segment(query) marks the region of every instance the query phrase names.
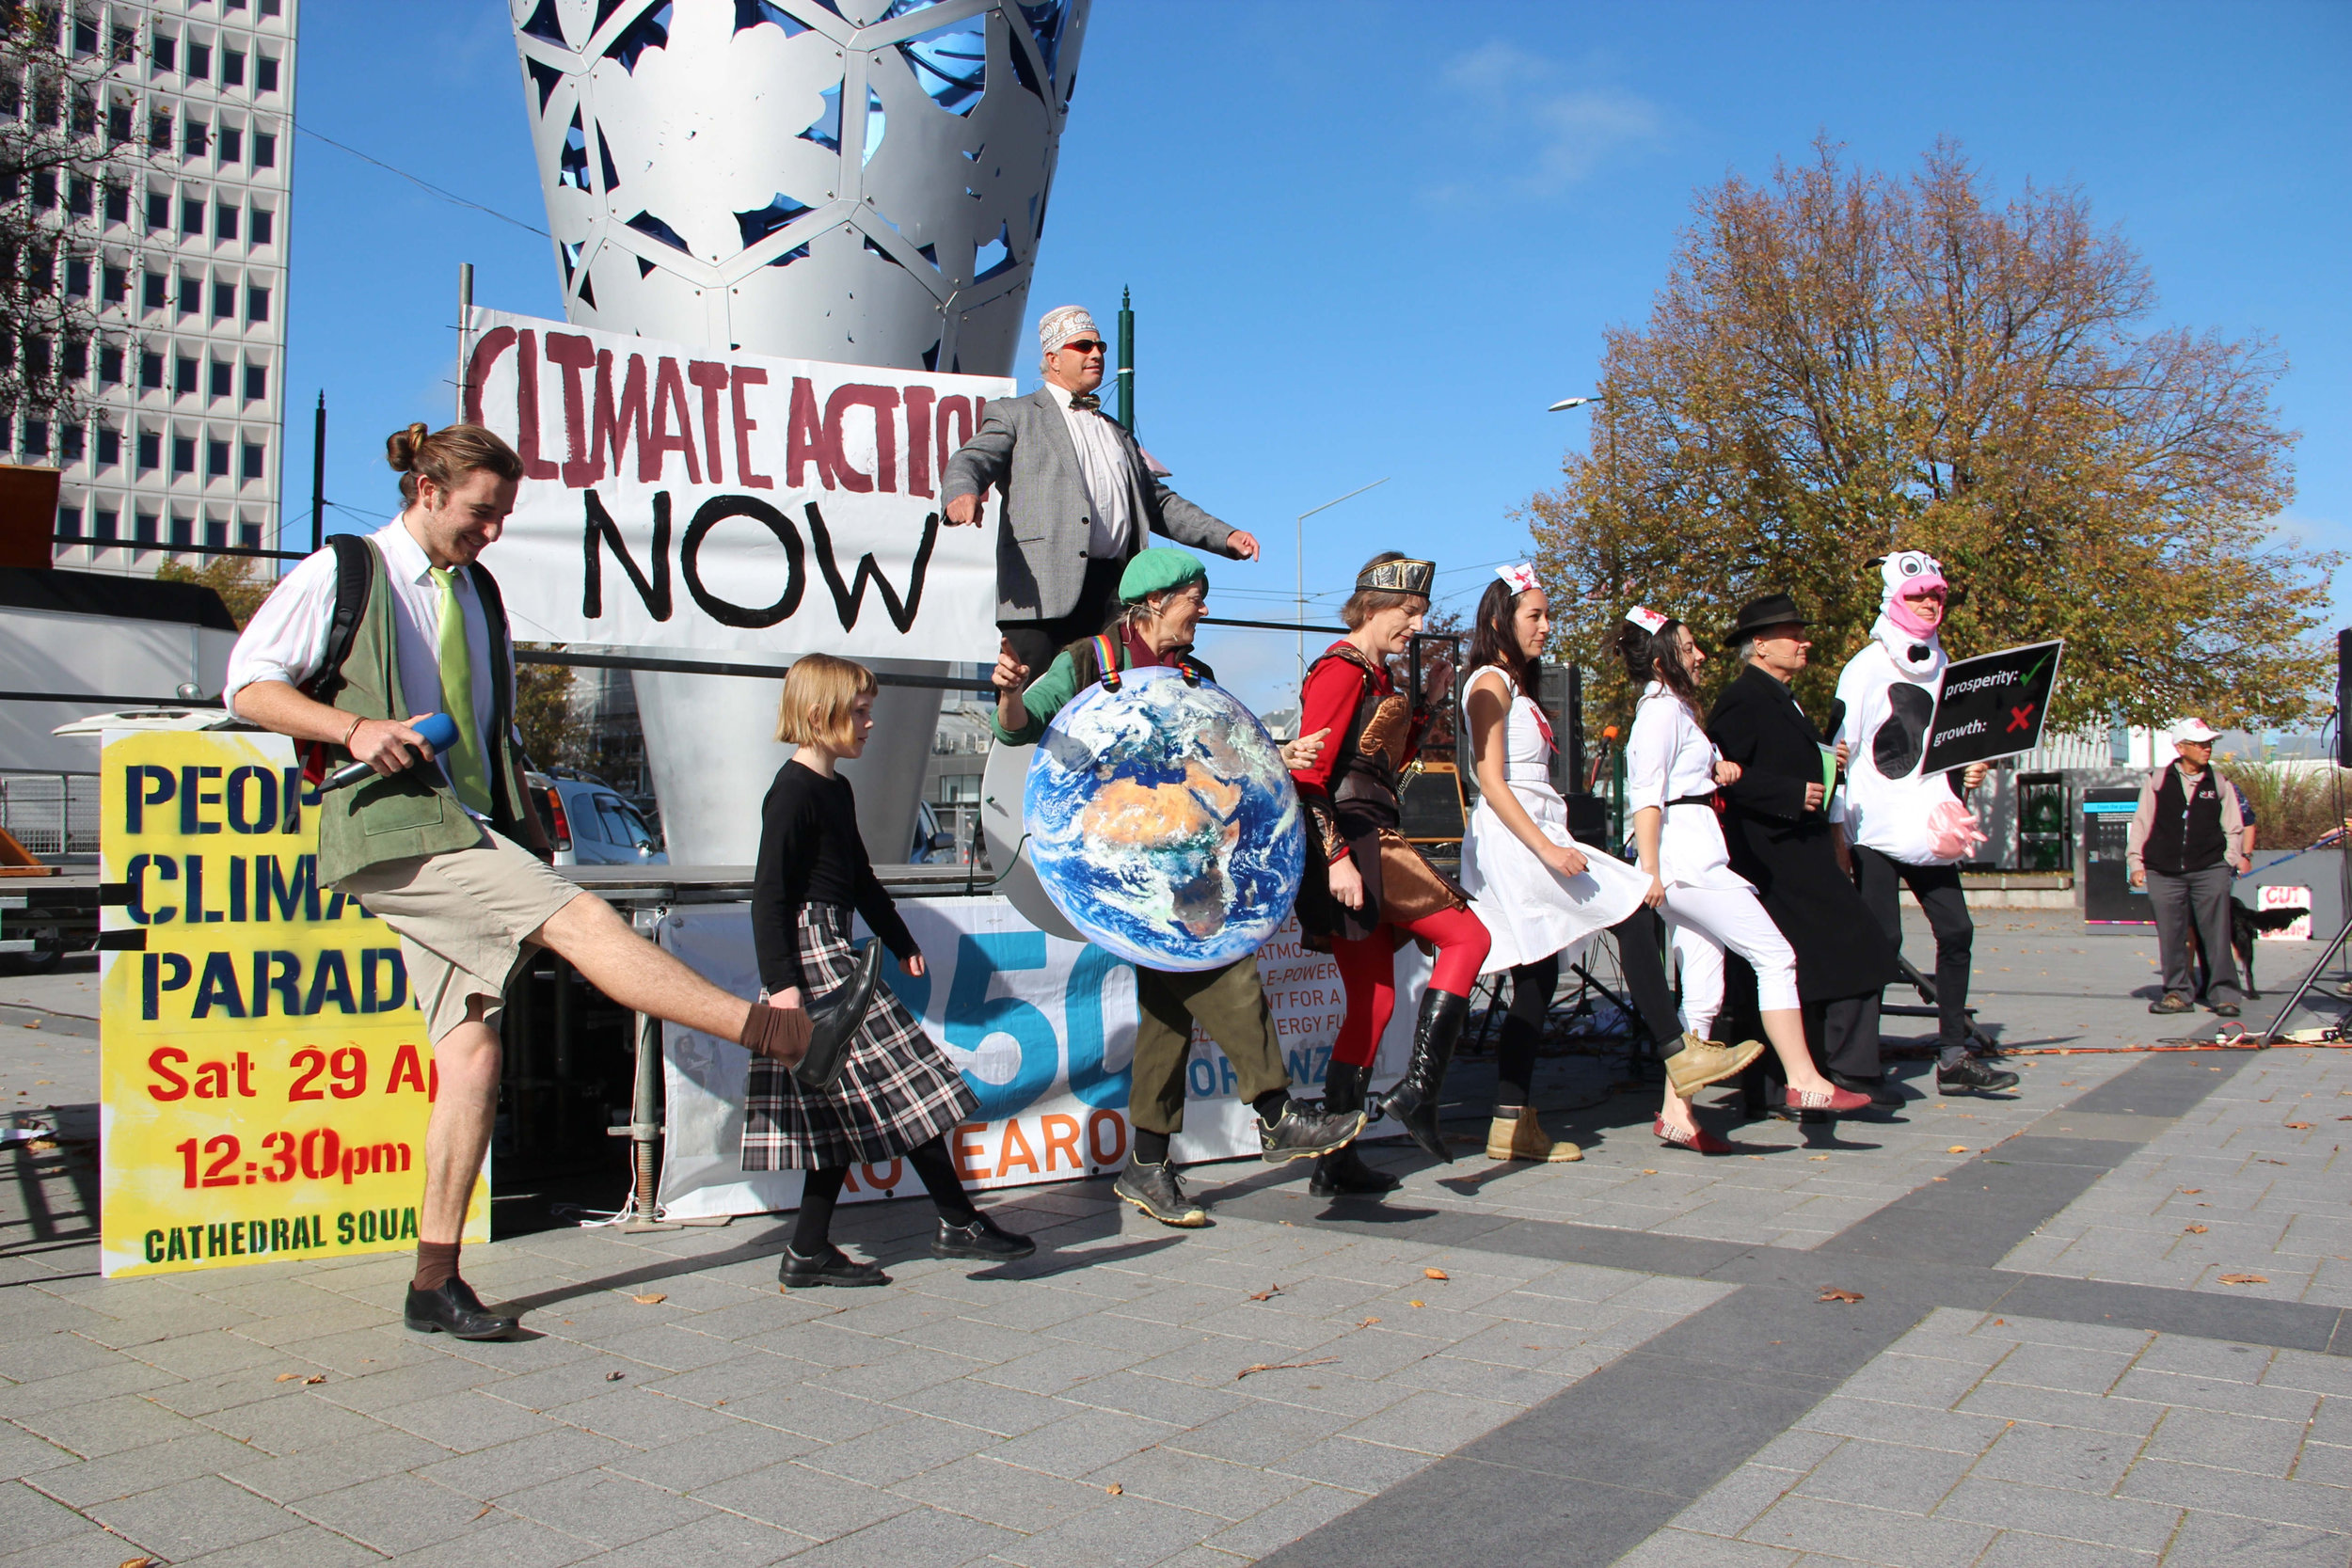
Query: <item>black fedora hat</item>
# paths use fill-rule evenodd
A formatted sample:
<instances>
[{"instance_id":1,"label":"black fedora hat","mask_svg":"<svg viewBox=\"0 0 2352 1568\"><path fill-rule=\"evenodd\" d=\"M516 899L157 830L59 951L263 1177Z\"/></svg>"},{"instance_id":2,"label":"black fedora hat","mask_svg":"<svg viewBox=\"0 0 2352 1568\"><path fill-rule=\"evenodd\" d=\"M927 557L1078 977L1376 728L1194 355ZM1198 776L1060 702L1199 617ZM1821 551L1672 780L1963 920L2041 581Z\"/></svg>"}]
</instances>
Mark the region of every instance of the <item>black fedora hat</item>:
<instances>
[{"instance_id":1,"label":"black fedora hat","mask_svg":"<svg viewBox=\"0 0 2352 1568\"><path fill-rule=\"evenodd\" d=\"M1792 595L1784 593L1766 595L1751 601L1740 609L1734 625L1723 639L1724 645L1729 647L1744 636L1765 627L1782 625L1810 626L1809 618L1803 614Z\"/></svg>"}]
</instances>

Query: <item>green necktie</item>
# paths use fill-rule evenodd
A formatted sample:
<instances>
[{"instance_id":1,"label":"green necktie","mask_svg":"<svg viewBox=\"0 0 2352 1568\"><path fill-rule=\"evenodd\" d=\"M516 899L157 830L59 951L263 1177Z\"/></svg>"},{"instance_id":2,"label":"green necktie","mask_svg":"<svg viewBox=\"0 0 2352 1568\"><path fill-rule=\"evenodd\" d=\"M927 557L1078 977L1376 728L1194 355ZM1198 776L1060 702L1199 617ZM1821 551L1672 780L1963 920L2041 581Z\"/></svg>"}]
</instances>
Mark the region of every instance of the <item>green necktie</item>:
<instances>
[{"instance_id":1,"label":"green necktie","mask_svg":"<svg viewBox=\"0 0 2352 1568\"><path fill-rule=\"evenodd\" d=\"M473 699L473 673L464 610L456 595L454 571L435 568L430 570L438 593L439 626L437 647L444 709L451 717L459 734L455 746L440 758L460 801L485 817L492 813L491 794Z\"/></svg>"}]
</instances>

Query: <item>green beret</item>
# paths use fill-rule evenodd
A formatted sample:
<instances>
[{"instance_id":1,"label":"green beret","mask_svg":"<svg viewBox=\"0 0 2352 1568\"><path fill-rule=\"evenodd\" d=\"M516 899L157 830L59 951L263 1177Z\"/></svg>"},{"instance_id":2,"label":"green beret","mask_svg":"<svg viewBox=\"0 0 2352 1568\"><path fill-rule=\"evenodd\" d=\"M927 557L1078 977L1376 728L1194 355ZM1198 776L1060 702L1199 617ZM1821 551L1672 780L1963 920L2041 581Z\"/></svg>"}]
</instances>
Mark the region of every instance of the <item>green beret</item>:
<instances>
[{"instance_id":1,"label":"green beret","mask_svg":"<svg viewBox=\"0 0 2352 1568\"><path fill-rule=\"evenodd\" d=\"M1152 594L1199 582L1206 586L1206 572L1200 560L1185 550L1156 546L1143 550L1129 561L1119 582L1119 598L1127 603L1142 602Z\"/></svg>"}]
</instances>

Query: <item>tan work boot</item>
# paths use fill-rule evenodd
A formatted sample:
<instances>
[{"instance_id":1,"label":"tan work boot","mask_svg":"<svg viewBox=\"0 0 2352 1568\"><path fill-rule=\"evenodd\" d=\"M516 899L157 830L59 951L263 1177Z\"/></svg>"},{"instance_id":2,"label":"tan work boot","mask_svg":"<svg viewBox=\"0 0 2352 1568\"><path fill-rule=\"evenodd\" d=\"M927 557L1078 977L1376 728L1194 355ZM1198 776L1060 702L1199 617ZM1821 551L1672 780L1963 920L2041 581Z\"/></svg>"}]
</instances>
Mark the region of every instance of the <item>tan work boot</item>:
<instances>
[{"instance_id":1,"label":"tan work boot","mask_svg":"<svg viewBox=\"0 0 2352 1568\"><path fill-rule=\"evenodd\" d=\"M1493 1117L1486 1152L1489 1160L1503 1161L1518 1160L1549 1163L1576 1162L1583 1158L1581 1148L1572 1142L1553 1140L1545 1132L1533 1107L1523 1107L1516 1117Z\"/></svg>"},{"instance_id":2,"label":"tan work boot","mask_svg":"<svg viewBox=\"0 0 2352 1568\"><path fill-rule=\"evenodd\" d=\"M1737 1075L1758 1058L1766 1048L1761 1041L1748 1040L1734 1046L1702 1038L1686 1031L1682 1037L1682 1050L1665 1059L1666 1070L1675 1094L1686 1100L1707 1085Z\"/></svg>"}]
</instances>

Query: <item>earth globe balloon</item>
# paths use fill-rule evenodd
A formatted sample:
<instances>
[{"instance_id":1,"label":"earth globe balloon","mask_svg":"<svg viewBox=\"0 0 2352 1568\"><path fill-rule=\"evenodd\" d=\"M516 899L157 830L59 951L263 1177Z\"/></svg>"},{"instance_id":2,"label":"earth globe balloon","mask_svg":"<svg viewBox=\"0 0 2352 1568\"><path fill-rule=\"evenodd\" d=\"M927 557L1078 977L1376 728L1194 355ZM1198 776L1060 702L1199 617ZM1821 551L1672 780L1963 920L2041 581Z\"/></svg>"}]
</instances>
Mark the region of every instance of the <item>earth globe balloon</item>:
<instances>
[{"instance_id":1,"label":"earth globe balloon","mask_svg":"<svg viewBox=\"0 0 2352 1568\"><path fill-rule=\"evenodd\" d=\"M1089 938L1120 958L1168 971L1209 971L1255 952L1288 914L1298 891L1306 853L1303 812L1275 742L1251 712L1224 689L1168 667L1145 667L1122 672L1118 688L1091 687L1057 713L1032 757L1024 794L1026 855L1054 907Z\"/></svg>"}]
</instances>

